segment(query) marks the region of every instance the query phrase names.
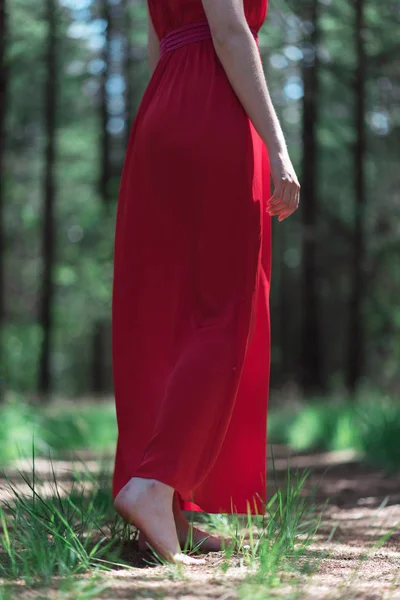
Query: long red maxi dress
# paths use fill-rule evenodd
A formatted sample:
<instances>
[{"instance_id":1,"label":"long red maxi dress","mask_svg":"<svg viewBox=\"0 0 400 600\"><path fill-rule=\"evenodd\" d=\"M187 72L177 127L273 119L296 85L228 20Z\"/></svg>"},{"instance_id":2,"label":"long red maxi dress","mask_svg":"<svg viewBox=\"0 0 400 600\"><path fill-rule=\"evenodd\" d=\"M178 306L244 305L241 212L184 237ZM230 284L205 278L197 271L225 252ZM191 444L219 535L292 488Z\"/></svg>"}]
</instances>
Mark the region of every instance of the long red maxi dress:
<instances>
[{"instance_id":1,"label":"long red maxi dress","mask_svg":"<svg viewBox=\"0 0 400 600\"><path fill-rule=\"evenodd\" d=\"M149 0L150 15L161 44L161 57L145 93L132 128L121 180L116 223L112 317L113 331L113 363L118 430L113 487L114 498L132 476L154 478L176 488L183 508L208 512L263 513L266 499L266 438L270 359L269 297L271 273L271 218L264 208L270 193L270 172L267 152L230 84L214 48L201 0ZM244 0L246 19L255 36L267 13L267 0Z\"/></svg>"}]
</instances>

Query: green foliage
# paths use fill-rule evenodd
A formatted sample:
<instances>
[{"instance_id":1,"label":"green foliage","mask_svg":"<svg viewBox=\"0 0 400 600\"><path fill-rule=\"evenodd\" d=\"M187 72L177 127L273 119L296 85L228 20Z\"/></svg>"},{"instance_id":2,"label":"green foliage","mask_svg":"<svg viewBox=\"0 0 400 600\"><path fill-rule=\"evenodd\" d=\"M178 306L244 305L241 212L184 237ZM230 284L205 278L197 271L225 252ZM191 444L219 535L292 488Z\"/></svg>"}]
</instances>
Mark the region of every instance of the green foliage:
<instances>
[{"instance_id":1,"label":"green foliage","mask_svg":"<svg viewBox=\"0 0 400 600\"><path fill-rule=\"evenodd\" d=\"M90 447L96 450L114 448L116 437L115 407L108 403L95 405L94 403L81 407L77 414L66 407L59 409L53 407L47 412L43 418L42 425L43 436L50 447L59 450Z\"/></svg>"},{"instance_id":2,"label":"green foliage","mask_svg":"<svg viewBox=\"0 0 400 600\"><path fill-rule=\"evenodd\" d=\"M35 387L35 380L38 366L37 362L42 334L39 326L34 323L17 323L15 324L8 324L3 333L4 345L7 349L3 360L3 364L1 368L4 378L7 382L8 389L19 389L21 392L28 393Z\"/></svg>"},{"instance_id":3,"label":"green foliage","mask_svg":"<svg viewBox=\"0 0 400 600\"><path fill-rule=\"evenodd\" d=\"M0 407L0 464L3 465L12 459L22 456L28 456L31 452L33 437L35 440L35 444L39 444L35 433L38 421L37 414L33 407L19 401L13 397ZM42 446L39 450L43 452L46 448Z\"/></svg>"},{"instance_id":4,"label":"green foliage","mask_svg":"<svg viewBox=\"0 0 400 600\"><path fill-rule=\"evenodd\" d=\"M268 423L268 444L283 443L298 451L330 451L352 449L361 452L368 464L385 467L389 473L400 469L400 460L398 439L400 435L400 406L394 398L380 394L365 391L355 399L333 397L310 399L304 406L271 408ZM81 400L77 402L58 401L45 407L25 403L17 396L11 395L0 408L0 457L2 464L21 456L29 456L33 441L37 452L47 455L49 451L56 454L75 449L114 450L117 432L114 402L97 402Z\"/></svg>"},{"instance_id":5,"label":"green foliage","mask_svg":"<svg viewBox=\"0 0 400 600\"><path fill-rule=\"evenodd\" d=\"M4 588L3 598L7 599L13 580L21 579L30 587L34 586L39 590L42 585L54 584L54 576L62 577L56 582L61 598L90 598L106 587L96 578L104 569L128 567L120 557L122 547L130 537L129 527L115 514L109 485L110 474L106 469L94 474L85 469L81 475L76 471L73 481L66 483L60 481L54 467L52 481L42 481L35 469L34 454L31 475L20 474L29 492L23 493L16 481L7 482L12 496L0 508L0 577L11 586ZM267 584L272 587L280 586L286 573L295 576L312 567L313 560L308 558L306 552L317 531L320 519L319 508L303 493L309 472L292 474L288 467L285 487L278 490L268 504L266 515L204 515L210 530L214 528L232 538L225 550L224 571L237 556L257 575L246 580L243 594L249 585ZM170 566L170 576L182 578L183 574L178 566ZM73 579L74 575L92 573L91 579Z\"/></svg>"},{"instance_id":6,"label":"green foliage","mask_svg":"<svg viewBox=\"0 0 400 600\"><path fill-rule=\"evenodd\" d=\"M368 463L375 466L384 466L389 473L400 472L400 405L390 397L377 395L358 406L356 414L357 423L360 433L360 441Z\"/></svg>"},{"instance_id":7,"label":"green foliage","mask_svg":"<svg viewBox=\"0 0 400 600\"><path fill-rule=\"evenodd\" d=\"M282 586L288 577L294 585L299 581L304 573L313 571L316 564L307 551L318 531L322 513L322 507L317 506L313 499L305 494L305 487L310 471L292 473L288 464L285 487L276 488L276 492L268 502L266 514L241 516L211 515L207 518L212 528L230 538L231 542L225 549L225 562L222 569L227 569L233 556L238 553L242 558L243 565L249 568L250 573L241 586L239 596L241 600L246 600L257 596L258 590L264 594L263 598L269 598L268 593Z\"/></svg>"},{"instance_id":8,"label":"green foliage","mask_svg":"<svg viewBox=\"0 0 400 600\"><path fill-rule=\"evenodd\" d=\"M296 419L289 428L289 438L291 446L297 450L321 449L332 450L341 450L349 448L358 448L357 433L352 426L354 413L351 404L344 403L336 404L332 400L328 407L329 399L320 401L318 405L308 405L299 413Z\"/></svg>"},{"instance_id":9,"label":"green foliage","mask_svg":"<svg viewBox=\"0 0 400 600\"><path fill-rule=\"evenodd\" d=\"M31 476L21 475L30 491L30 495L25 495L9 480L9 486L12 493L12 501L6 501L0 511L0 518L3 532L0 541L4 558L0 565L0 575L5 578L21 578L31 584L39 581L48 583L55 574L64 577L94 569L106 568L117 556L114 551L115 539L105 532L104 527L116 520L110 492L105 496L104 477L100 477L97 482L92 478L89 496L83 487L74 482L67 496L53 471L52 493L50 497L39 494L40 482L35 471L34 459ZM107 556L108 561L101 562Z\"/></svg>"},{"instance_id":10,"label":"green foliage","mask_svg":"<svg viewBox=\"0 0 400 600\"><path fill-rule=\"evenodd\" d=\"M0 408L0 453L1 465L17 457L26 457L30 455L33 443L38 453L46 455L50 451L56 454L71 450L83 448L89 448L96 450L114 449L116 437L116 430L115 407L110 403L87 403L81 402L79 406L68 403L56 403L46 408L30 405L20 401L18 397L11 396Z\"/></svg>"},{"instance_id":11,"label":"green foliage","mask_svg":"<svg viewBox=\"0 0 400 600\"><path fill-rule=\"evenodd\" d=\"M53 307L52 370L55 394L80 396L92 391L93 367L93 331L97 320L110 320L115 209L128 131L148 80L146 61L145 0L139 0L126 6L116 0L110 9L113 43L109 73L122 79L121 91L109 90L109 122L120 119L124 129L109 133L110 168L108 187L112 200L109 212L103 208L100 191L102 171L102 132L100 85L105 66L103 62L104 23L99 19L102 4L94 1L79 10L73 2L62 1L57 6L57 90L55 233L56 247L54 277L56 296ZM7 306L3 341L5 362L1 366L3 381L7 389L25 393L36 388L41 335L37 325L40 274L44 157L44 135L43 92L47 25L43 6L31 0L8 1L9 33L6 54L9 75L4 172ZM353 83L355 63L354 5L340 0L333 2L318 2L321 37L319 45L318 147L318 298L322 339L327 378L344 372L347 325L354 215L353 190L353 149L355 126ZM399 183L397 164L399 117L396 49L399 13L388 3L366 3L365 39L367 56L366 81L367 135L366 177L368 198L367 247L368 294L363 309L368 344L367 371L372 380L387 388L397 381L400 353L397 299L400 291L398 260L398 224L400 217L396 193ZM260 34L260 48L269 86L299 175L302 162L302 56L311 51L308 5L286 0L270 3L268 18ZM298 215L275 230L271 298L272 324L286 320L292 339L286 345L277 325L273 330L273 367L279 381L289 378L284 364L297 365L301 327L301 310L282 315L284 294L298 306L302 265L301 250L304 233ZM110 343L104 349L104 369L109 372ZM341 426L341 445L346 437L346 418ZM123 108L128 99L123 86L129 90L129 107ZM130 46L131 54L128 67L126 51ZM294 84L298 95L287 92Z\"/></svg>"},{"instance_id":12,"label":"green foliage","mask_svg":"<svg viewBox=\"0 0 400 600\"><path fill-rule=\"evenodd\" d=\"M329 451L351 449L362 452L364 460L367 464L383 467L390 473L400 470L400 452L399 448L400 430L400 405L395 398L363 389L355 399L345 397L340 400L335 398L312 399L304 406L272 410L269 419L269 443L284 443L299 451Z\"/></svg>"}]
</instances>

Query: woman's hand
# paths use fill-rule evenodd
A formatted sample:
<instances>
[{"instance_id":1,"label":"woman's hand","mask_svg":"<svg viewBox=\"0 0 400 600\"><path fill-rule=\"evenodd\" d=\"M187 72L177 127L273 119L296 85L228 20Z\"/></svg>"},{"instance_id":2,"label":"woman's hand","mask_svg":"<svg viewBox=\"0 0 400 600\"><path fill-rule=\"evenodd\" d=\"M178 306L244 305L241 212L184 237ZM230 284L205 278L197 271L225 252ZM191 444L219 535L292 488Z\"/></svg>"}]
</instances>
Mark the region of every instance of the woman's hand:
<instances>
[{"instance_id":1,"label":"woman's hand","mask_svg":"<svg viewBox=\"0 0 400 600\"><path fill-rule=\"evenodd\" d=\"M278 221L282 221L292 214L298 208L300 193L300 186L295 172L289 157L286 153L270 159L270 166L274 184L274 193L267 203L267 212L272 216L279 215Z\"/></svg>"}]
</instances>

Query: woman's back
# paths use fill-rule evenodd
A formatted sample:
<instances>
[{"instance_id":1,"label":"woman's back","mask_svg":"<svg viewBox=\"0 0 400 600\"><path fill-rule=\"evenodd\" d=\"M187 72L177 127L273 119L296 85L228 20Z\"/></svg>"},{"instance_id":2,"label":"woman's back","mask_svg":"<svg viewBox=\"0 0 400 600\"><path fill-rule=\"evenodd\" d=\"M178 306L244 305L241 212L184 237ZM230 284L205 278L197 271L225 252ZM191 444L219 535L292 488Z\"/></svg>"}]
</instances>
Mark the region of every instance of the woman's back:
<instances>
[{"instance_id":1,"label":"woman's back","mask_svg":"<svg viewBox=\"0 0 400 600\"><path fill-rule=\"evenodd\" d=\"M148 0L150 12L155 29L160 39L172 30L188 24L200 21L206 19L203 7L202 0ZM244 0L246 19L250 26L258 29L264 21L266 15L268 0Z\"/></svg>"}]
</instances>

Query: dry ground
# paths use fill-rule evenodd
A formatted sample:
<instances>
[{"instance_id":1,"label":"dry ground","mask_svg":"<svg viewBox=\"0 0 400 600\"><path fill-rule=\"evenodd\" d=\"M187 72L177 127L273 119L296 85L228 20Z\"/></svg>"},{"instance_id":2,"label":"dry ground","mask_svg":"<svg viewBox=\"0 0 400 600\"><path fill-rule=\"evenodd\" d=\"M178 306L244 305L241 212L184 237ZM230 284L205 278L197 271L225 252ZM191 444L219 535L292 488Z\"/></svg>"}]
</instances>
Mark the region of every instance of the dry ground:
<instances>
[{"instance_id":1,"label":"dry ground","mask_svg":"<svg viewBox=\"0 0 400 600\"><path fill-rule=\"evenodd\" d=\"M192 600L199 599L232 600L243 598L247 600L260 600L274 597L336 600L361 598L365 600L400 599L400 477L386 477L383 471L364 467L352 452L291 456L291 468L312 468L312 473L306 485L306 493L312 494L317 487L317 502L327 502L321 527L309 552L318 565L317 573L305 577L293 587L288 579L286 587L278 589L238 587L251 574L239 558L234 558L226 574L222 568L224 561L222 554L208 555L206 566L186 568L180 575L167 567L151 567L139 552L135 543L130 543L123 556L134 566L129 570L120 569L101 575L101 579L108 587L91 597L113 599L171 599ZM55 579L53 589L29 590L21 583L15 582L13 597L39 600L43 598L86 598L85 593L57 591L58 583ZM283 484L287 467L287 450L281 446L273 449L277 485ZM57 476L68 485L73 468L69 460L55 461ZM37 472L43 477L50 473L48 461L38 458L36 465ZM87 467L92 472L99 468L99 462L94 456L84 455ZM394 526L396 531L381 548L375 545ZM8 495L0 479L0 501ZM17 480L16 469L8 469L7 474ZM17 468L29 470L29 463L20 463ZM275 482L270 475L270 493L274 492ZM74 468L79 468L79 463L75 463ZM46 493L46 484L41 490Z\"/></svg>"}]
</instances>

